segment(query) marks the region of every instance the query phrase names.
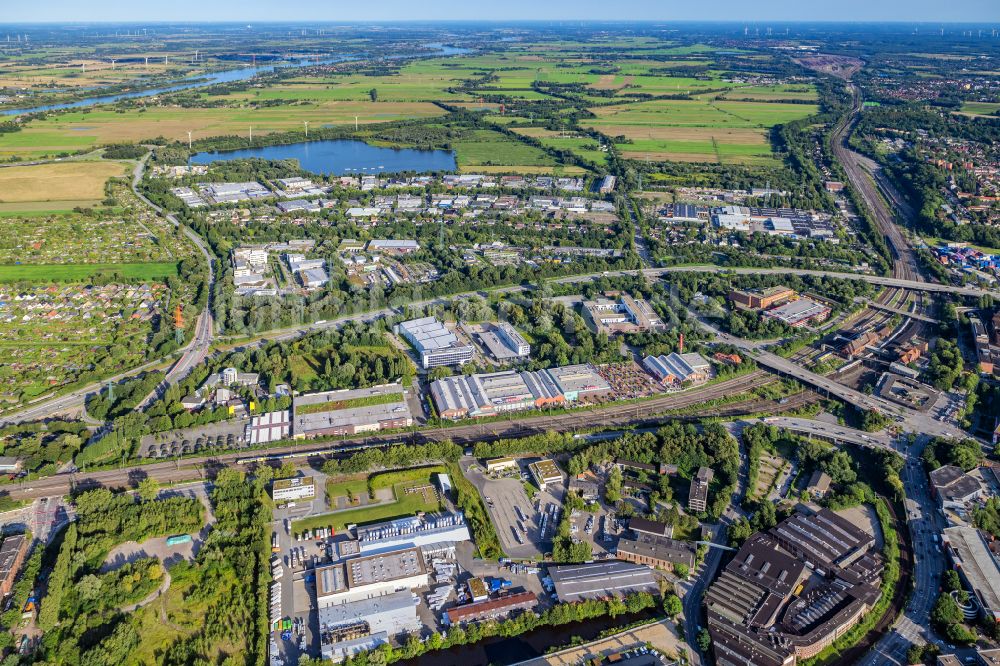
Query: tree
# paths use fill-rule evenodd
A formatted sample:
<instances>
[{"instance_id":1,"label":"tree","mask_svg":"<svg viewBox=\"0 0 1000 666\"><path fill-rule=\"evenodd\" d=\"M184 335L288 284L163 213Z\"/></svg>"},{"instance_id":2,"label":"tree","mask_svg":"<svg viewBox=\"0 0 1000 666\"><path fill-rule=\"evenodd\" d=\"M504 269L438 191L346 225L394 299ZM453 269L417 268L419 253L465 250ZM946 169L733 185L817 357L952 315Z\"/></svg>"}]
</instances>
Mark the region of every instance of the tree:
<instances>
[{"instance_id":1,"label":"tree","mask_svg":"<svg viewBox=\"0 0 1000 666\"><path fill-rule=\"evenodd\" d=\"M621 494L623 481L622 470L615 464L609 473L607 482L605 488L605 498L608 503L615 503L621 499Z\"/></svg>"},{"instance_id":2,"label":"tree","mask_svg":"<svg viewBox=\"0 0 1000 666\"><path fill-rule=\"evenodd\" d=\"M950 625L956 624L962 622L963 616L960 608L952 597L950 593L943 592L938 598L931 612L931 620L941 628L946 628Z\"/></svg>"},{"instance_id":3,"label":"tree","mask_svg":"<svg viewBox=\"0 0 1000 666\"><path fill-rule=\"evenodd\" d=\"M680 614L683 610L683 606L679 597L673 593L669 593L664 596L663 603L664 612L666 613L668 617L674 618Z\"/></svg>"},{"instance_id":4,"label":"tree","mask_svg":"<svg viewBox=\"0 0 1000 666\"><path fill-rule=\"evenodd\" d=\"M154 501L157 497L159 492L159 486L158 482L150 477L145 477L139 481L137 491L139 498L144 502Z\"/></svg>"},{"instance_id":5,"label":"tree","mask_svg":"<svg viewBox=\"0 0 1000 666\"><path fill-rule=\"evenodd\" d=\"M707 629L703 628L698 632L696 639L696 643L700 651L707 653L711 646L711 637Z\"/></svg>"},{"instance_id":6,"label":"tree","mask_svg":"<svg viewBox=\"0 0 1000 666\"><path fill-rule=\"evenodd\" d=\"M673 566L673 572L681 579L686 579L689 574L689 568L687 564L681 563L674 563Z\"/></svg>"},{"instance_id":7,"label":"tree","mask_svg":"<svg viewBox=\"0 0 1000 666\"><path fill-rule=\"evenodd\" d=\"M943 589L947 592L957 591L963 588L961 582L958 572L952 569L949 569L944 572L942 579L942 583Z\"/></svg>"},{"instance_id":8,"label":"tree","mask_svg":"<svg viewBox=\"0 0 1000 666\"><path fill-rule=\"evenodd\" d=\"M275 474L273 478L282 479L291 478L295 476L297 472L295 465L291 460L286 460Z\"/></svg>"},{"instance_id":9,"label":"tree","mask_svg":"<svg viewBox=\"0 0 1000 666\"><path fill-rule=\"evenodd\" d=\"M372 102L377 102L378 100L378 92L376 88L371 88L368 93Z\"/></svg>"}]
</instances>

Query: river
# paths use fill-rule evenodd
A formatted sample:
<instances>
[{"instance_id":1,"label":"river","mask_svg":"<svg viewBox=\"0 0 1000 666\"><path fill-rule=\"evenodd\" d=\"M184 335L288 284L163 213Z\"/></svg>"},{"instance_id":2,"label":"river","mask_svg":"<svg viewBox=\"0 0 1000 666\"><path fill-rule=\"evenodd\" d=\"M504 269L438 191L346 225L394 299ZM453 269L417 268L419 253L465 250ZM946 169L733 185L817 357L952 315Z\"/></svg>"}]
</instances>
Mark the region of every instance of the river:
<instances>
[{"instance_id":1,"label":"river","mask_svg":"<svg viewBox=\"0 0 1000 666\"><path fill-rule=\"evenodd\" d=\"M296 159L303 170L326 175L369 174L377 173L455 171L457 166L454 152L443 150L396 149L373 146L362 141L342 139L306 142L215 152L200 152L191 157L189 164L208 164L212 162L252 158L275 160Z\"/></svg>"},{"instance_id":2,"label":"river","mask_svg":"<svg viewBox=\"0 0 1000 666\"><path fill-rule=\"evenodd\" d=\"M160 87L86 98L72 102L24 108L0 108L0 115L19 115L40 112L89 107L102 104L114 103L120 100L149 97L161 94L205 87L249 79L260 74L265 74L283 68L297 68L341 62L359 58L355 55L346 54L315 59L305 58L279 64L232 69L208 74L194 75L168 83ZM435 53L427 55L442 56L457 55L468 53L469 49L446 46L439 43L425 44L425 47L435 49ZM389 58L414 57L401 54Z\"/></svg>"},{"instance_id":3,"label":"river","mask_svg":"<svg viewBox=\"0 0 1000 666\"><path fill-rule=\"evenodd\" d=\"M471 645L464 645L431 652L416 658L396 663L402 666L454 666L458 664L465 666L505 666L544 655L550 648L567 646L575 636L589 642L595 639L605 630L623 626L642 620L652 620L659 616L656 609L647 609L636 613L611 618L606 616L555 627L545 626L515 637L493 637Z\"/></svg>"}]
</instances>

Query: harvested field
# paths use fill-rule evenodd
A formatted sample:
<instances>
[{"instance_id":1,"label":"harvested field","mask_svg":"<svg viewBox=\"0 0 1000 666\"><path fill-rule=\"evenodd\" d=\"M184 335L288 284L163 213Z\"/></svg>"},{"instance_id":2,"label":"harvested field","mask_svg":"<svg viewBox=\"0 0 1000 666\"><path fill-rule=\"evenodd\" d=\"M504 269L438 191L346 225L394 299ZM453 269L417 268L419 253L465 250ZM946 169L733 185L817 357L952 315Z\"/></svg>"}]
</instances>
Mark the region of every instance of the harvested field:
<instances>
[{"instance_id":1,"label":"harvested field","mask_svg":"<svg viewBox=\"0 0 1000 666\"><path fill-rule=\"evenodd\" d=\"M68 162L4 168L0 169L0 203L47 202L47 208L61 208L51 202L82 201L94 202L104 197L104 183L111 177L123 175L127 169L125 163L110 161L68 161Z\"/></svg>"}]
</instances>

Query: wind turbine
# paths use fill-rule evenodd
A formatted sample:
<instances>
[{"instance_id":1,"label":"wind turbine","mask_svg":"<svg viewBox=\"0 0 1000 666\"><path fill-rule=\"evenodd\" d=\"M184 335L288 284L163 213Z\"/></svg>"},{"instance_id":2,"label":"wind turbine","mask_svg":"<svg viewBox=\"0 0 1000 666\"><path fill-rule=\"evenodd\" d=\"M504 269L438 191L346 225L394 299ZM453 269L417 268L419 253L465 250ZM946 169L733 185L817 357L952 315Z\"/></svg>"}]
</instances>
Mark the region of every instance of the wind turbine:
<instances>
[{"instance_id":1,"label":"wind turbine","mask_svg":"<svg viewBox=\"0 0 1000 666\"><path fill-rule=\"evenodd\" d=\"M192 133L191 131L187 131L189 147L189 150L193 149L192 148Z\"/></svg>"},{"instance_id":2,"label":"wind turbine","mask_svg":"<svg viewBox=\"0 0 1000 666\"><path fill-rule=\"evenodd\" d=\"M309 123L308 121L304 121L305 132L305 136L308 140L308 129Z\"/></svg>"}]
</instances>

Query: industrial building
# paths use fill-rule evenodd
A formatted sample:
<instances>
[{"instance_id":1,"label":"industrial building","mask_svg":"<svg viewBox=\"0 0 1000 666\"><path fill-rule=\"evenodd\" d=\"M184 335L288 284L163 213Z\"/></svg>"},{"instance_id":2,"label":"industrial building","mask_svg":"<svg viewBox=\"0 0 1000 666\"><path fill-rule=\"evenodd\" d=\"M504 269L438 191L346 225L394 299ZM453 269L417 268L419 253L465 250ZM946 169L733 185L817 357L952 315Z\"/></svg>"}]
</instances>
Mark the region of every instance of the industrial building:
<instances>
[{"instance_id":1,"label":"industrial building","mask_svg":"<svg viewBox=\"0 0 1000 666\"><path fill-rule=\"evenodd\" d=\"M746 541L707 592L705 602L716 663L729 665L788 666L816 655L856 624L881 596L878 583L882 573L881 557L867 553L875 538L826 508L818 512L800 504L797 513L779 524L768 533L757 533Z\"/></svg>"},{"instance_id":2,"label":"industrial building","mask_svg":"<svg viewBox=\"0 0 1000 666\"><path fill-rule=\"evenodd\" d=\"M5 598L11 593L14 583L27 554L29 543L24 534L15 534L4 537L0 547L0 598Z\"/></svg>"},{"instance_id":3,"label":"industrial building","mask_svg":"<svg viewBox=\"0 0 1000 666\"><path fill-rule=\"evenodd\" d=\"M320 627L321 651L324 655L341 651L346 647L342 643L366 636L382 634L392 637L405 633L418 632L422 626L417 614L413 593L408 590L401 590L384 595L321 607L318 611L318 618Z\"/></svg>"},{"instance_id":4,"label":"industrial building","mask_svg":"<svg viewBox=\"0 0 1000 666\"><path fill-rule=\"evenodd\" d=\"M462 512L429 515L412 516L354 528L361 553L370 554L407 548L428 547L443 543L452 543L471 540L471 536Z\"/></svg>"},{"instance_id":5,"label":"industrial building","mask_svg":"<svg viewBox=\"0 0 1000 666\"><path fill-rule=\"evenodd\" d=\"M366 248L368 252L373 253L413 254L421 248L416 240L395 240L390 239L386 240L373 240L369 241Z\"/></svg>"},{"instance_id":6,"label":"industrial building","mask_svg":"<svg viewBox=\"0 0 1000 666\"><path fill-rule=\"evenodd\" d=\"M668 355L650 356L644 357L643 366L645 370L662 383L668 385L680 385L688 382L699 383L709 380L711 365L704 357L696 353L687 353L681 354L674 352Z\"/></svg>"},{"instance_id":7,"label":"industrial building","mask_svg":"<svg viewBox=\"0 0 1000 666\"><path fill-rule=\"evenodd\" d=\"M993 554L985 536L977 529L970 527L950 527L943 530L943 540L950 558L968 590L974 594L984 616L996 622L1000 622L1000 565Z\"/></svg>"},{"instance_id":8,"label":"industrial building","mask_svg":"<svg viewBox=\"0 0 1000 666\"><path fill-rule=\"evenodd\" d=\"M443 620L446 625L452 626L481 620L496 619L504 617L517 610L526 610L534 607L538 601L536 595L532 592L522 592L457 606L449 609L443 614Z\"/></svg>"},{"instance_id":9,"label":"industrial building","mask_svg":"<svg viewBox=\"0 0 1000 666\"><path fill-rule=\"evenodd\" d=\"M659 587L655 573L647 566L621 561L605 561L575 565L551 566L548 571L559 602L572 602L588 599L598 599L629 594L636 592L647 592L658 595Z\"/></svg>"},{"instance_id":10,"label":"industrial building","mask_svg":"<svg viewBox=\"0 0 1000 666\"><path fill-rule=\"evenodd\" d=\"M277 503L305 500L313 500L316 496L315 480L314 477L294 477L296 478L280 479L274 480L272 486L272 498Z\"/></svg>"},{"instance_id":11,"label":"industrial building","mask_svg":"<svg viewBox=\"0 0 1000 666\"><path fill-rule=\"evenodd\" d=\"M624 294L616 301L604 298L583 302L583 311L585 320L591 325L596 332L604 332L608 334L640 332L662 328L663 324L659 316L647 301Z\"/></svg>"},{"instance_id":12,"label":"industrial building","mask_svg":"<svg viewBox=\"0 0 1000 666\"><path fill-rule=\"evenodd\" d=\"M563 404L565 399L551 375L545 370L533 372L504 371L495 373L467 375L444 378L431 383L430 390L439 415L444 418L452 418L491 416L504 412L519 411Z\"/></svg>"},{"instance_id":13,"label":"industrial building","mask_svg":"<svg viewBox=\"0 0 1000 666\"><path fill-rule=\"evenodd\" d=\"M494 473L518 469L518 464L516 460L508 457L486 460L486 469L488 473Z\"/></svg>"},{"instance_id":14,"label":"industrial building","mask_svg":"<svg viewBox=\"0 0 1000 666\"><path fill-rule=\"evenodd\" d=\"M387 384L369 388L331 391L295 396L293 403L293 435L295 439L334 435L348 435L407 427L413 424L412 416L407 399L407 391L399 384Z\"/></svg>"},{"instance_id":15,"label":"industrial building","mask_svg":"<svg viewBox=\"0 0 1000 666\"><path fill-rule=\"evenodd\" d=\"M706 467L700 467L691 482L689 490L688 505L689 510L696 513L706 511L710 483L714 476L713 469Z\"/></svg>"},{"instance_id":16,"label":"industrial building","mask_svg":"<svg viewBox=\"0 0 1000 666\"><path fill-rule=\"evenodd\" d=\"M522 360L530 357L530 345L522 335L510 324L506 322L501 322L497 324L490 325L490 329L481 333L478 337L497 361Z\"/></svg>"},{"instance_id":17,"label":"industrial building","mask_svg":"<svg viewBox=\"0 0 1000 666\"><path fill-rule=\"evenodd\" d=\"M286 409L281 411L271 412L252 417L245 429L245 439L251 446L271 443L289 438L291 431L291 411Z\"/></svg>"},{"instance_id":18,"label":"industrial building","mask_svg":"<svg viewBox=\"0 0 1000 666\"><path fill-rule=\"evenodd\" d=\"M959 467L952 465L945 465L930 472L929 476L932 493L941 509L964 509L971 502L984 496L985 490L979 478L965 472Z\"/></svg>"},{"instance_id":19,"label":"industrial building","mask_svg":"<svg viewBox=\"0 0 1000 666\"><path fill-rule=\"evenodd\" d=\"M763 312L764 317L775 319L782 322L791 327L796 328L804 326L809 323L819 323L826 320L831 312L831 308L826 305L807 298L801 298Z\"/></svg>"},{"instance_id":20,"label":"industrial building","mask_svg":"<svg viewBox=\"0 0 1000 666\"><path fill-rule=\"evenodd\" d=\"M474 353L474 348L470 345L460 344L456 335L446 328L444 324L431 316L399 323L394 330L412 344L420 356L422 368L427 369L434 367L448 365L460 365L472 360Z\"/></svg>"},{"instance_id":21,"label":"industrial building","mask_svg":"<svg viewBox=\"0 0 1000 666\"><path fill-rule=\"evenodd\" d=\"M427 586L429 577L420 548L413 547L358 557L315 569L317 602L318 607L375 597L401 590L409 590Z\"/></svg>"},{"instance_id":22,"label":"industrial building","mask_svg":"<svg viewBox=\"0 0 1000 666\"><path fill-rule=\"evenodd\" d=\"M561 483L563 477L557 465L551 459L543 459L529 464L529 471L537 484L541 490L545 490L547 485Z\"/></svg>"},{"instance_id":23,"label":"industrial building","mask_svg":"<svg viewBox=\"0 0 1000 666\"><path fill-rule=\"evenodd\" d=\"M611 386L597 371L592 364L579 364L578 365L564 366L548 369L548 374L555 382L567 402L572 402L585 399L595 399L607 396L612 392Z\"/></svg>"}]
</instances>

